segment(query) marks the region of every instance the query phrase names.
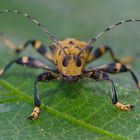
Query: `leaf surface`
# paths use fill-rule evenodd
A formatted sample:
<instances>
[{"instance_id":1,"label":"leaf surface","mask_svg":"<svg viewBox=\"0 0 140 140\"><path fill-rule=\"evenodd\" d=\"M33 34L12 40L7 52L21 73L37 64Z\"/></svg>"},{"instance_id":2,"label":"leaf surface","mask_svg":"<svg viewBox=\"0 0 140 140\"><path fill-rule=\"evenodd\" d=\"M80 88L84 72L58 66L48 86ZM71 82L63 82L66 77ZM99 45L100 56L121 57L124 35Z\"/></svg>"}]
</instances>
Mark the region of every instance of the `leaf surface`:
<instances>
[{"instance_id":1,"label":"leaf surface","mask_svg":"<svg viewBox=\"0 0 140 140\"><path fill-rule=\"evenodd\" d=\"M118 110L111 104L110 95L110 87L109 83L103 82L96 82L93 80L84 79L75 84L68 84L63 81L54 81L47 83L42 83L38 84L39 95L42 103L42 110L39 119L35 121L27 121L27 118L30 114L34 106L33 99L33 85L35 77L43 71L41 70L25 68L14 64L8 72L4 76L0 78L0 140L11 140L9 139L17 140L22 139L47 140L71 140L75 139L80 140L120 140L139 139L140 135L140 92L137 90L129 73L124 73L111 76L115 82L119 100L126 104L129 103L135 105L134 110L125 112ZM68 35L78 38L86 38L85 40L101 31L106 25L110 25L114 21L119 21L119 18L115 19L113 12L117 9L115 5L119 5L120 0L117 2L111 2L107 0L106 4L113 5L109 7L112 13L107 11L107 6L97 1L86 0L88 2L82 2L79 8L73 5L74 0L67 2L63 0L59 2L55 0L54 2L48 0L48 2L41 0L42 3L38 2L34 2L34 6L38 6L38 9L45 10L46 13L40 12L33 8L32 9L33 13L38 17L42 14L41 20L49 29L56 33L59 38L63 38ZM130 55L136 55L137 58L132 67L140 79L139 75L140 71L139 67L140 63L139 59L139 37L140 35L137 30L139 29L137 25L133 24L122 27L109 33L94 46L97 46L106 43L110 44L118 56L123 57ZM0 19L3 19L0 24L0 30L6 33L10 39L9 33L13 35L11 38L16 44L19 44L21 40L26 40L37 37L40 39L45 40L44 34L31 23L16 15L3 16L5 17L0 16ZM4 46L1 41L0 46L0 68L5 65L9 61L18 57ZM33 49L29 48L20 55L30 55L47 63L49 63L39 56ZM109 55L109 53L93 64L97 66L102 64L111 62ZM24 2L20 3L18 1L14 0L12 9L21 9L28 3ZM130 0L127 4L127 10L122 7L123 11L118 11L118 15L123 12L127 11L132 3ZM6 0L1 3L0 7L4 9L6 5ZM12 27L15 23L13 19L19 19L17 26ZM99 9L105 10L107 12L100 14ZM95 3L97 7L92 8ZM136 11L135 17L139 15ZM130 13L125 14L129 17ZM91 1L91 5L87 4ZM57 21L57 25L53 21ZM94 15L94 20L90 18L93 17ZM133 39L131 34L134 34ZM110 17L105 14L108 13ZM62 18L60 21L60 14ZM84 8L89 10L83 10ZM24 29L25 26L26 32Z\"/></svg>"}]
</instances>

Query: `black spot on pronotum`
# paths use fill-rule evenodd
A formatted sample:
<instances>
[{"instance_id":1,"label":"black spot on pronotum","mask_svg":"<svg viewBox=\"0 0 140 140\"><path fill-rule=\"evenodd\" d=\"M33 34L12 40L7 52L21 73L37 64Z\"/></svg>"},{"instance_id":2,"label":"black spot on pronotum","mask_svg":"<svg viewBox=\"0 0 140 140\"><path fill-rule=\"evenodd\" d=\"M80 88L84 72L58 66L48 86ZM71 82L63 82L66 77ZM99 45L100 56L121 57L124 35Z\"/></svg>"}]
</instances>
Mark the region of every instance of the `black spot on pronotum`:
<instances>
[{"instance_id":1,"label":"black spot on pronotum","mask_svg":"<svg viewBox=\"0 0 140 140\"><path fill-rule=\"evenodd\" d=\"M74 42L73 41L69 41L70 46L71 45L74 45Z\"/></svg>"}]
</instances>

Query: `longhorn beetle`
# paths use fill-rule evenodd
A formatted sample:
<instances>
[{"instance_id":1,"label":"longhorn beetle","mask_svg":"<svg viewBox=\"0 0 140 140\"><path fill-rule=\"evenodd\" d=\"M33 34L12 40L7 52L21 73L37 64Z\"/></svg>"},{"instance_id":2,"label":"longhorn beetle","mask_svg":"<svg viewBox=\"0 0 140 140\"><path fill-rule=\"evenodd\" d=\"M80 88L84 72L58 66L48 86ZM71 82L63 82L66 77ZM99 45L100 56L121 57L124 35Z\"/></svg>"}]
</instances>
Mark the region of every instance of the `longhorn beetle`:
<instances>
[{"instance_id":1,"label":"longhorn beetle","mask_svg":"<svg viewBox=\"0 0 140 140\"><path fill-rule=\"evenodd\" d=\"M40 107L41 103L38 96L37 91L37 82L47 82L51 80L55 80L62 79L70 83L74 83L78 80L82 78L88 78L93 79L97 81L106 81L110 83L112 87L111 94L112 103L119 109L127 111L133 108L135 106L128 104L126 105L118 101L116 90L114 84L112 80L108 74L115 74L125 72L130 72L131 75L138 89L140 89L140 84L137 79L134 73L126 64L132 62L133 58L129 57L125 59L120 59L116 57L116 56L110 47L106 45L100 47L93 51L93 46L90 45L97 41L103 34L107 32L113 28L122 24L135 21L136 22L140 22L140 20L134 19L130 19L119 22L107 28L102 32L95 37L91 39L87 42L80 41L73 38L67 38L63 40L59 41L55 38L55 36L50 33L40 22L31 16L25 13L23 13L17 10L4 10L0 12L1 13L13 13L17 14L22 15L30 20L34 23L39 26L40 29L44 31L47 36L54 42L48 49L38 40L29 40L24 44L17 48L6 36L1 35L3 39L4 44L8 47L13 50L18 54L24 50L30 45L32 45L34 49L44 57L49 60L54 64L55 64L56 68L52 68L33 58L32 57L24 56L11 61L2 69L0 71L0 76L2 76L11 66L14 63L24 66L44 69L47 71L37 76L34 82L34 102L35 106L31 115L27 119L34 119L38 118L40 111ZM94 61L99 58L107 52L109 52L113 61L112 63L90 69L85 69L85 67L89 62Z\"/></svg>"}]
</instances>

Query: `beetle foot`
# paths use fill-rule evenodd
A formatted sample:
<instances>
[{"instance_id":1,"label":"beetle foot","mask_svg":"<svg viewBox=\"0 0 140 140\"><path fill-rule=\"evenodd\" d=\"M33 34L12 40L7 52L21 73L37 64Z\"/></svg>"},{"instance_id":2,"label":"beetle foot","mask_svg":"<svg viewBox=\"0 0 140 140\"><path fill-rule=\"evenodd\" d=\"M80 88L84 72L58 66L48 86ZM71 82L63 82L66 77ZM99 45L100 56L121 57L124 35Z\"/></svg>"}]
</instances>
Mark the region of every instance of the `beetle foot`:
<instances>
[{"instance_id":1,"label":"beetle foot","mask_svg":"<svg viewBox=\"0 0 140 140\"><path fill-rule=\"evenodd\" d=\"M126 111L130 110L134 108L134 105L130 105L130 104L125 105L119 102L118 101L115 105L118 109Z\"/></svg>"},{"instance_id":2,"label":"beetle foot","mask_svg":"<svg viewBox=\"0 0 140 140\"><path fill-rule=\"evenodd\" d=\"M40 109L40 108L36 106L31 114L27 119L31 120L36 119L39 117Z\"/></svg>"}]
</instances>

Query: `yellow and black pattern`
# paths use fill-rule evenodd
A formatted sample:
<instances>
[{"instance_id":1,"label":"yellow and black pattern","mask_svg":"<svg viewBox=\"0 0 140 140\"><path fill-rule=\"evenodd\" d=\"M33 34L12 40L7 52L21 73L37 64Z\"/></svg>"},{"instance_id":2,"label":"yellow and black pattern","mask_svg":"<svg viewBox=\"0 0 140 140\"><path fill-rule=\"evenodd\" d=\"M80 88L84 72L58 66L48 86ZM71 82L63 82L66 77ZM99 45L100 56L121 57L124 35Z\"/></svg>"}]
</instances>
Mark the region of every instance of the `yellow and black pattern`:
<instances>
[{"instance_id":1,"label":"yellow and black pattern","mask_svg":"<svg viewBox=\"0 0 140 140\"><path fill-rule=\"evenodd\" d=\"M38 93L37 88L37 83L40 82L48 82L52 80L56 80L58 77L58 75L52 72L46 72L44 73L43 73L36 77L34 84L34 100L35 108L34 108L32 113L31 114L28 118L29 119L37 119L39 116L40 111L40 107L41 103L37 93Z\"/></svg>"},{"instance_id":2,"label":"yellow and black pattern","mask_svg":"<svg viewBox=\"0 0 140 140\"><path fill-rule=\"evenodd\" d=\"M14 63L24 66L34 68L40 68L48 70L52 70L53 71L48 65L46 65L39 61L34 59L34 58L26 56L22 56L24 57L21 57L17 59L10 61L4 68L0 69L0 76L2 76L12 65Z\"/></svg>"},{"instance_id":3,"label":"yellow and black pattern","mask_svg":"<svg viewBox=\"0 0 140 140\"><path fill-rule=\"evenodd\" d=\"M131 75L138 89L140 89L140 85L138 80L134 72L129 68L125 65L120 63L109 63L111 64L101 66L96 68L96 70L100 70L107 73L115 74L125 72L130 72Z\"/></svg>"},{"instance_id":4,"label":"yellow and black pattern","mask_svg":"<svg viewBox=\"0 0 140 140\"><path fill-rule=\"evenodd\" d=\"M0 34L0 35L2 38L3 42L8 48L12 50L18 54L25 50L25 49L31 45L32 45L33 48L39 53L47 59L51 61L53 61L52 55L51 51L49 47L45 47L45 45L39 40L29 40L23 44L20 44L19 47L16 47L16 45L4 35L2 34Z\"/></svg>"},{"instance_id":5,"label":"yellow and black pattern","mask_svg":"<svg viewBox=\"0 0 140 140\"><path fill-rule=\"evenodd\" d=\"M18 53L19 53L26 49L28 46L32 45L33 48L39 53L46 58L51 61L53 61L52 54L49 48L45 47L45 44L44 46L40 40L30 40L26 42L26 43L15 50L17 54Z\"/></svg>"},{"instance_id":6,"label":"yellow and black pattern","mask_svg":"<svg viewBox=\"0 0 140 140\"><path fill-rule=\"evenodd\" d=\"M112 89L111 87L111 94L112 104L113 104L118 108L122 110L129 111L127 110L133 109L134 106L129 104L125 105L122 103L118 101L117 93L115 87L113 80L110 78L108 74L100 70L93 70L93 72L89 72L87 76L89 78L96 79L94 80L101 81L108 81L111 85Z\"/></svg>"},{"instance_id":7,"label":"yellow and black pattern","mask_svg":"<svg viewBox=\"0 0 140 140\"><path fill-rule=\"evenodd\" d=\"M94 51L89 54L89 60L87 61L93 61L99 58L105 54L105 53L109 52L113 61L116 62L118 62L122 64L128 64L133 62L134 58L135 57L129 57L122 59L121 59L117 57L116 56L113 51L109 46L105 45L103 46L98 48Z\"/></svg>"}]
</instances>

